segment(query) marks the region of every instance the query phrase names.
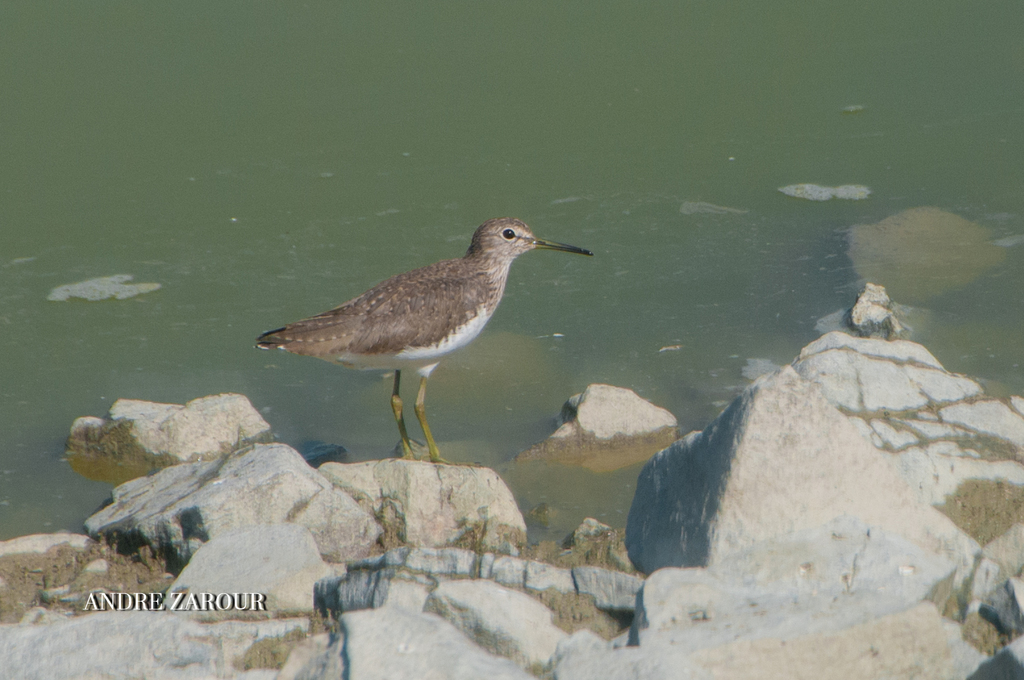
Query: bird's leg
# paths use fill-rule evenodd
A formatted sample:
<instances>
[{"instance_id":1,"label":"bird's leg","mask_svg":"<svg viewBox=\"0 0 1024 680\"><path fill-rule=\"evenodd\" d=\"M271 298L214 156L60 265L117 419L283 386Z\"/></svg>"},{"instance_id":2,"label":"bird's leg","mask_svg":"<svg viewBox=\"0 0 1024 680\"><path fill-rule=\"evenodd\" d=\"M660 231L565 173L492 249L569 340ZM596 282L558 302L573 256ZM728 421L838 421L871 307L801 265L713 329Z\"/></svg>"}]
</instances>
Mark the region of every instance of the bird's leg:
<instances>
[{"instance_id":1,"label":"bird's leg","mask_svg":"<svg viewBox=\"0 0 1024 680\"><path fill-rule=\"evenodd\" d=\"M395 370L393 393L391 399L391 403L394 415L400 432L404 459L412 459L413 455L404 420L402 400L399 393L400 377L400 370Z\"/></svg>"},{"instance_id":2,"label":"bird's leg","mask_svg":"<svg viewBox=\"0 0 1024 680\"><path fill-rule=\"evenodd\" d=\"M427 378L422 376L415 406L415 411L424 433L427 443L431 462L447 462L440 458L438 448L432 436L426 417L424 401Z\"/></svg>"}]
</instances>

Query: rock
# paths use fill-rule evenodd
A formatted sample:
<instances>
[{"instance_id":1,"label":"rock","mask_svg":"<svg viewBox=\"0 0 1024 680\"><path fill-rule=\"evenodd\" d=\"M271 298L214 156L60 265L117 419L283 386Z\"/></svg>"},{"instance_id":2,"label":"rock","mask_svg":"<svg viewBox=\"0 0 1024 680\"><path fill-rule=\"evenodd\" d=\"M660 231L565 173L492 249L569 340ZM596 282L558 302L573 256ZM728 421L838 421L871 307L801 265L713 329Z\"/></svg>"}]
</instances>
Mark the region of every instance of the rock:
<instances>
[{"instance_id":1,"label":"rock","mask_svg":"<svg viewBox=\"0 0 1024 680\"><path fill-rule=\"evenodd\" d=\"M904 337L908 334L907 330L897 317L893 304L883 286L867 283L847 317L848 326L859 336L880 338L886 340L892 340Z\"/></svg>"},{"instance_id":2,"label":"rock","mask_svg":"<svg viewBox=\"0 0 1024 680\"><path fill-rule=\"evenodd\" d=\"M0 557L21 554L44 554L51 548L63 545L69 545L78 550L85 550L90 541L89 536L60 532L49 534L36 534L19 537L0 542Z\"/></svg>"},{"instance_id":3,"label":"rock","mask_svg":"<svg viewBox=\"0 0 1024 680\"><path fill-rule=\"evenodd\" d=\"M313 592L314 608L323 615L337 620L346 612L387 606L398 607L417 612L422 610L430 592L429 587L435 585L434 581L392 568L373 571L365 570L350 570L343 576L335 576L324 578L316 583Z\"/></svg>"},{"instance_id":4,"label":"rock","mask_svg":"<svg viewBox=\"0 0 1024 680\"><path fill-rule=\"evenodd\" d=\"M872 191L867 187L860 185L843 185L835 187L824 186L808 183L801 184L790 185L777 189L782 193L788 196L814 201L826 201L834 198L850 200L861 200L867 198Z\"/></svg>"},{"instance_id":5,"label":"rock","mask_svg":"<svg viewBox=\"0 0 1024 680\"><path fill-rule=\"evenodd\" d=\"M831 332L805 347L792 367L803 377L820 385L825 396L833 404L851 412L901 411L920 408L931 403L949 402L973 396L981 392L981 386L967 378L948 373L924 347L908 341L886 341L869 338L857 338L838 332Z\"/></svg>"},{"instance_id":6,"label":"rock","mask_svg":"<svg viewBox=\"0 0 1024 680\"><path fill-rule=\"evenodd\" d=\"M243 527L291 522L309 528L321 554L329 561L339 562L368 555L380 533L380 527L349 496L335 489L330 482L307 465L296 451L282 444L256 446L218 461L175 465L149 477L130 481L114 489L112 503L86 520L86 528L92 536L104 536L116 543L130 545L147 544L175 564L184 565L203 543L223 532Z\"/></svg>"},{"instance_id":7,"label":"rock","mask_svg":"<svg viewBox=\"0 0 1024 680\"><path fill-rule=\"evenodd\" d=\"M896 535L868 526L854 518L841 517L823 526L760 543L708 569L662 569L653 573L644 583L637 599L637 609L630 632L630 643L644 646L652 637L684 651L716 646L738 639L787 638L839 630L909 609L925 598L943 608L951 593L954 565Z\"/></svg>"},{"instance_id":8,"label":"rock","mask_svg":"<svg viewBox=\"0 0 1024 680\"><path fill-rule=\"evenodd\" d=\"M54 680L108 677L112 678L147 677L180 680L219 677L230 673L230 659L225 659L220 642L202 625L170 612L105 612L74 617L41 626L25 625L0 625L0 658L4 659L4 676L27 680Z\"/></svg>"},{"instance_id":9,"label":"rock","mask_svg":"<svg viewBox=\"0 0 1024 680\"><path fill-rule=\"evenodd\" d=\"M953 669L953 677L959 679L968 677L989 657L976 649L963 639L962 625L943 617L942 624L947 636L947 643L951 653Z\"/></svg>"},{"instance_id":10,"label":"rock","mask_svg":"<svg viewBox=\"0 0 1024 680\"><path fill-rule=\"evenodd\" d=\"M694 664L685 655L668 653L656 654L637 647L612 648L599 638L588 631L579 631L569 638L574 643L568 646L564 640L556 653L553 673L555 680L593 680L599 678L603 680L710 680L714 677L711 672Z\"/></svg>"},{"instance_id":11,"label":"rock","mask_svg":"<svg viewBox=\"0 0 1024 680\"><path fill-rule=\"evenodd\" d=\"M1024 524L1019 523L1014 525L1000 536L988 543L983 550L983 555L998 564L1001 572L1006 576L1018 576L1024 568Z\"/></svg>"},{"instance_id":12,"label":"rock","mask_svg":"<svg viewBox=\"0 0 1024 680\"><path fill-rule=\"evenodd\" d=\"M160 283L127 283L133 280L133 275L122 274L104 277L100 277L80 282L60 286L53 288L46 298L51 301L66 301L71 298L77 298L92 301L97 301L112 298L119 300L126 299L145 293L152 292L161 288Z\"/></svg>"},{"instance_id":13,"label":"rock","mask_svg":"<svg viewBox=\"0 0 1024 680\"><path fill-rule=\"evenodd\" d=\"M986 228L948 212L932 207L920 207L902 211L875 224L857 225L851 228L849 238L849 253L858 277L885 285L893 298L913 304L945 291L962 287L1005 258L1007 251L992 244L992 233Z\"/></svg>"},{"instance_id":14,"label":"rock","mask_svg":"<svg viewBox=\"0 0 1024 680\"><path fill-rule=\"evenodd\" d=\"M528 561L523 559L506 556L493 556L488 560L486 554L481 561L480 577L492 579L501 584L514 587L525 588L527 567Z\"/></svg>"},{"instance_id":15,"label":"rock","mask_svg":"<svg viewBox=\"0 0 1024 680\"><path fill-rule=\"evenodd\" d=\"M998 563L984 556L980 561L974 573L971 586L971 601L980 600L988 595L1006 579L1007 572L1003 572Z\"/></svg>"},{"instance_id":16,"label":"rock","mask_svg":"<svg viewBox=\"0 0 1024 680\"><path fill-rule=\"evenodd\" d=\"M911 490L874 447L862 438L848 419L827 401L817 385L802 378L790 367L757 380L702 432L690 435L655 455L641 471L627 523L626 545L633 563L646 574L665 566L711 566L722 562L727 556L764 540L821 525L845 514L899 535L958 564L957 588L971 572L980 547L937 510L919 503Z\"/></svg>"},{"instance_id":17,"label":"rock","mask_svg":"<svg viewBox=\"0 0 1024 680\"><path fill-rule=\"evenodd\" d=\"M1000 631L1015 637L1024 632L1024 581L1017 578L1010 578L990 594L982 605L980 612L984 618L996 624Z\"/></svg>"},{"instance_id":18,"label":"rock","mask_svg":"<svg viewBox=\"0 0 1024 680\"><path fill-rule=\"evenodd\" d=\"M951 657L941 617L931 602L920 604L914 608L833 632L815 632L795 638L763 638L750 641L742 640L707 649L701 649L690 655L691 662L713 672L716 677L758 680L773 678L818 678L835 677L836 669L842 669L843 680L875 680L879 678L929 678L952 680L955 676Z\"/></svg>"},{"instance_id":19,"label":"rock","mask_svg":"<svg viewBox=\"0 0 1024 680\"><path fill-rule=\"evenodd\" d=\"M532 677L509 660L489 654L472 643L450 623L433 614L408 612L401 609L389 607L343 614L341 621L342 636L337 644L344 664L345 678L356 680L420 680L424 678L443 678L451 680L532 680Z\"/></svg>"},{"instance_id":20,"label":"rock","mask_svg":"<svg viewBox=\"0 0 1024 680\"><path fill-rule=\"evenodd\" d=\"M104 574L108 572L109 568L109 563L106 559L99 558L88 563L83 569L83 573L90 574Z\"/></svg>"},{"instance_id":21,"label":"rock","mask_svg":"<svg viewBox=\"0 0 1024 680\"><path fill-rule=\"evenodd\" d=\"M955 445L948 442L937 442L924 449L917 447L905 449L893 461L895 468L916 493L920 501L933 505L942 505L948 496L955 493L958 487L967 479L1002 480L1019 485L1024 484L1024 466L1014 461L985 461L972 457Z\"/></svg>"},{"instance_id":22,"label":"rock","mask_svg":"<svg viewBox=\"0 0 1024 680\"><path fill-rule=\"evenodd\" d=\"M526 561L524 588L539 592L551 589L564 593L575 592L576 588L571 571L540 562L532 561Z\"/></svg>"},{"instance_id":23,"label":"rock","mask_svg":"<svg viewBox=\"0 0 1024 680\"><path fill-rule=\"evenodd\" d=\"M646 460L656 451L674 441L678 435L677 421L671 413L641 398L631 390L602 384L591 384L580 394L575 395L566 402L558 419L558 429L545 441L520 454L516 460L540 459L580 465L599 472L610 471Z\"/></svg>"},{"instance_id":24,"label":"rock","mask_svg":"<svg viewBox=\"0 0 1024 680\"><path fill-rule=\"evenodd\" d=\"M572 568L572 575L577 593L593 596L597 608L607 611L633 611L635 605L636 595L643 583L643 579L624 573L591 566L581 566Z\"/></svg>"},{"instance_id":25,"label":"rock","mask_svg":"<svg viewBox=\"0 0 1024 680\"><path fill-rule=\"evenodd\" d=\"M552 612L538 601L523 593L508 589L486 580L460 580L443 583L426 599L425 610L440 615L480 646L491 652L508 658L527 669L546 666L558 643L566 634L552 623Z\"/></svg>"},{"instance_id":26,"label":"rock","mask_svg":"<svg viewBox=\"0 0 1024 680\"><path fill-rule=\"evenodd\" d=\"M312 611L313 607L313 585L331 570L321 558L316 544L308 529L295 523L246 527L222 532L203 545L193 556L189 563L170 587L171 592L186 590L193 593L259 593L266 596L266 610L271 613ZM226 614L234 615L230 609Z\"/></svg>"},{"instance_id":27,"label":"rock","mask_svg":"<svg viewBox=\"0 0 1024 680\"><path fill-rule=\"evenodd\" d=\"M120 398L111 407L107 418L83 417L73 423L66 447L72 466L94 478L101 475L95 470L112 467L121 469L119 482L164 467L184 462L208 460L220 457L259 441L269 441L272 437L270 427L245 396L237 394L219 394L193 400L184 405L158 403ZM107 470L110 475L118 476L115 470Z\"/></svg>"},{"instance_id":28,"label":"rock","mask_svg":"<svg viewBox=\"0 0 1024 680\"><path fill-rule=\"evenodd\" d=\"M1006 680L1024 677L1024 637L1020 637L1004 647L990 659L981 664L974 673L969 676L969 680Z\"/></svg>"},{"instance_id":29,"label":"rock","mask_svg":"<svg viewBox=\"0 0 1024 680\"><path fill-rule=\"evenodd\" d=\"M326 463L319 468L320 472L336 486L357 500L372 514L387 521L398 540L409 545L432 548L453 544L478 550L505 552L518 551L526 542L526 524L512 494L498 474L489 468L433 464L420 461L388 459L377 461L350 464Z\"/></svg>"},{"instance_id":30,"label":"rock","mask_svg":"<svg viewBox=\"0 0 1024 680\"><path fill-rule=\"evenodd\" d=\"M1016 447L1024 449L1024 418L1013 411L1003 402L992 400L987 400L949 406L940 410L939 414L943 421L956 424L1012 442Z\"/></svg>"},{"instance_id":31,"label":"rock","mask_svg":"<svg viewBox=\"0 0 1024 680\"><path fill-rule=\"evenodd\" d=\"M308 638L300 642L293 648L279 672L275 680L298 680L301 672L304 678L341 678L343 670L341 666L340 657L330 659L333 667L317 667L315 661L328 662L326 651L330 645L330 634L322 633Z\"/></svg>"},{"instance_id":32,"label":"rock","mask_svg":"<svg viewBox=\"0 0 1024 680\"><path fill-rule=\"evenodd\" d=\"M588 517L573 531L572 538L572 545L577 545L581 544L585 541L608 536L613 531L612 527L593 518Z\"/></svg>"}]
</instances>

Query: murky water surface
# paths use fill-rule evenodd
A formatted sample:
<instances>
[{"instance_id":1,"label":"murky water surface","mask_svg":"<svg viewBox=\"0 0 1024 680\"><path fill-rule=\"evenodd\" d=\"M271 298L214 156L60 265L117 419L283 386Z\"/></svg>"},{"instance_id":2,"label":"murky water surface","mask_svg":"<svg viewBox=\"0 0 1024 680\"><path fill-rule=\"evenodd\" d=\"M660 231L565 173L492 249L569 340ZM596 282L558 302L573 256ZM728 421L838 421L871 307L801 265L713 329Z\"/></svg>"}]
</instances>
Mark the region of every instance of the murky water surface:
<instances>
[{"instance_id":1,"label":"murky water surface","mask_svg":"<svg viewBox=\"0 0 1024 680\"><path fill-rule=\"evenodd\" d=\"M990 391L1024 392L1024 88L1024 16L1016 3L847 3L816 8L797 2L595 4L377 3L363 8L274 3L68 3L0 4L0 538L77 528L108 494L111 485L80 478L62 460L64 438L75 416L103 413L120 396L178 403L225 390L247 394L285 442L308 448L319 442L344 445L354 460L385 457L398 441L388 404L390 381L377 373L347 371L319 361L252 349L257 333L337 305L391 274L464 253L474 227L488 217L511 215L525 219L539 236L593 249L595 258L532 252L515 263L504 302L479 341L438 367L427 394L431 425L448 456L497 466L509 478L525 510L544 502L554 509L549 530L533 529L533 537L559 537L588 514L623 527L638 467L602 474L577 469L508 465L513 456L548 435L563 400L595 381L628 387L676 414L684 431L703 426L748 382L742 372L751 358L786 363L815 335L815 320L851 303L866 270L917 308L917 335L949 368L988 379ZM859 247L858 254L908 249L895 266L851 261L848 231L922 206L947 212L970 224L967 237L939 229L945 249L923 232ZM161 287L121 300L46 299L59 286L119 274ZM811 201L783 195L778 188L802 183L869 186L866 200ZM919 270L907 268L919 246L929 259Z\"/></svg>"}]
</instances>

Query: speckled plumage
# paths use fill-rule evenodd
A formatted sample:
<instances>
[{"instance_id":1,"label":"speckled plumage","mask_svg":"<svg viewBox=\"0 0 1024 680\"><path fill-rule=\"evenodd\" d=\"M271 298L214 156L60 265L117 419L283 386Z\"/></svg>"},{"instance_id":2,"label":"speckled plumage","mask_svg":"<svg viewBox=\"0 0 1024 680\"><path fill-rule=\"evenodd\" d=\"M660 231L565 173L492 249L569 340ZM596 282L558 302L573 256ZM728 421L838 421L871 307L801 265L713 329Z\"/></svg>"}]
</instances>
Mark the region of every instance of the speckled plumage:
<instances>
[{"instance_id":1,"label":"speckled plumage","mask_svg":"<svg viewBox=\"0 0 1024 680\"><path fill-rule=\"evenodd\" d=\"M396 414L407 455L408 443L400 413L401 401L398 397L399 370L416 368L425 380L443 355L467 344L480 333L501 300L511 264L519 255L535 248L551 249L588 255L593 254L583 249L537 239L526 224L514 218L497 218L485 222L474 232L470 247L462 258L443 261L391 277L359 296L331 310L262 334L257 340L257 347L264 349L279 348L292 353L320 358L356 368L396 368L393 407L397 398ZM431 447L431 458L436 460L436 451L423 415L421 421ZM417 405L418 411L422 407L423 381Z\"/></svg>"}]
</instances>

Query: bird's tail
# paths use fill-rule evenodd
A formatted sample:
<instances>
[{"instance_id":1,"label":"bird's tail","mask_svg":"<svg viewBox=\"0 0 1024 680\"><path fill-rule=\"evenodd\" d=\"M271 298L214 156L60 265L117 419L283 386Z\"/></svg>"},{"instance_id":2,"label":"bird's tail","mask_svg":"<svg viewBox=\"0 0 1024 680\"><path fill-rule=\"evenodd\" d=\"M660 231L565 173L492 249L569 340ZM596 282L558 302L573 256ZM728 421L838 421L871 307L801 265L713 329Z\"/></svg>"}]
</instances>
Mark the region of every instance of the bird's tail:
<instances>
[{"instance_id":1,"label":"bird's tail","mask_svg":"<svg viewBox=\"0 0 1024 680\"><path fill-rule=\"evenodd\" d=\"M285 344L286 340L275 335L285 330L285 327L280 328L265 332L258 337L256 347L260 349L268 350L277 348Z\"/></svg>"}]
</instances>

